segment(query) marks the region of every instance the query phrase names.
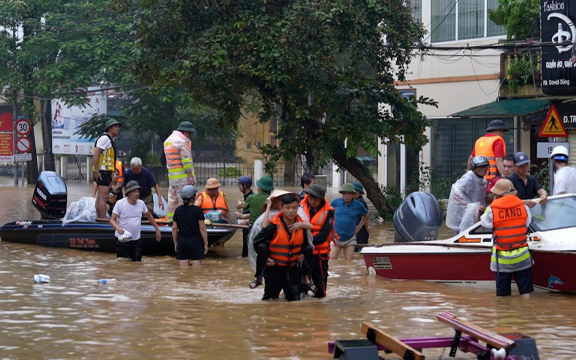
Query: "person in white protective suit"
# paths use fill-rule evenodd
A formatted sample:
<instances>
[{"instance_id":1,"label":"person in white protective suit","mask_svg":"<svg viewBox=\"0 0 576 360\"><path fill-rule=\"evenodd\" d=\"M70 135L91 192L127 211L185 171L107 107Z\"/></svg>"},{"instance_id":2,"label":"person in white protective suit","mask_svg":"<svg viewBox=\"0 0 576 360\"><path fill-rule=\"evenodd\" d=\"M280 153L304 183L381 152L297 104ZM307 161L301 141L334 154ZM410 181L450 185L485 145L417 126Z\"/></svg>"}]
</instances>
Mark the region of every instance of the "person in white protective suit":
<instances>
[{"instance_id":1,"label":"person in white protective suit","mask_svg":"<svg viewBox=\"0 0 576 360\"><path fill-rule=\"evenodd\" d=\"M446 225L457 234L461 230L460 226L462 222L464 214L468 206L479 202L478 211L483 211L486 203L486 192L487 182L484 177L488 171L489 163L488 159L483 156L476 156L471 160L472 169L465 174L452 185L451 191L448 204L446 219ZM479 213L475 213L473 217L479 216Z\"/></svg>"},{"instance_id":2,"label":"person in white protective suit","mask_svg":"<svg viewBox=\"0 0 576 360\"><path fill-rule=\"evenodd\" d=\"M551 153L551 157L555 171L554 178L553 195L568 194L576 194L576 169L568 165L569 152L567 148L563 146L556 146Z\"/></svg>"},{"instance_id":3,"label":"person in white protective suit","mask_svg":"<svg viewBox=\"0 0 576 360\"><path fill-rule=\"evenodd\" d=\"M192 158L190 137L196 133L192 123L184 120L179 126L164 142L164 151L166 158L168 172L169 186L168 199L167 218L170 222L173 218L175 209L179 206L183 204L181 197L181 190L187 185L195 185L195 175Z\"/></svg>"}]
</instances>

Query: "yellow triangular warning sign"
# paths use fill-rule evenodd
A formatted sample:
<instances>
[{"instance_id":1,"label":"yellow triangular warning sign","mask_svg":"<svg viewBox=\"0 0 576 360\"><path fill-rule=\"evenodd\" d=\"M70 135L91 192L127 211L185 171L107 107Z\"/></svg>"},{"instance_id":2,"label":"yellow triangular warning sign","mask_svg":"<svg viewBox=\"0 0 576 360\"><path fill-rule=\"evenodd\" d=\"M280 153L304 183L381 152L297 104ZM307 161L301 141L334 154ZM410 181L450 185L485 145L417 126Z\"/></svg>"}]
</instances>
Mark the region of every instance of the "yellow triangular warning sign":
<instances>
[{"instance_id":1,"label":"yellow triangular warning sign","mask_svg":"<svg viewBox=\"0 0 576 360\"><path fill-rule=\"evenodd\" d=\"M540 130L538 137L568 137L568 134L564 126L563 122L558 113L554 105L551 105L550 109L548 113L545 121Z\"/></svg>"}]
</instances>

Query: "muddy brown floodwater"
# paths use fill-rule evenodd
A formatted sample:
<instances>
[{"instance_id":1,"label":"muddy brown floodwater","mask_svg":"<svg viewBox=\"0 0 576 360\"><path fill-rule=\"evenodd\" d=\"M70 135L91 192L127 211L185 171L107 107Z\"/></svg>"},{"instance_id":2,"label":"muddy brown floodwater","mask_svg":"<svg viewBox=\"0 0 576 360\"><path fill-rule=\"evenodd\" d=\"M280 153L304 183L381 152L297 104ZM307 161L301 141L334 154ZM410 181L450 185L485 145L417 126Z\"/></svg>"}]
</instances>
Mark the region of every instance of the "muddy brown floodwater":
<instances>
[{"instance_id":1,"label":"muddy brown floodwater","mask_svg":"<svg viewBox=\"0 0 576 360\"><path fill-rule=\"evenodd\" d=\"M329 359L326 342L341 339L361 339L360 327L363 321L369 321L398 337L453 336L453 331L435 320L435 315L443 311L450 311L485 328L501 332L521 332L537 339L541 359L575 359L576 296L538 292L527 301L518 297L496 298L492 290L466 288L416 281L394 281L368 275L363 261L358 254L353 261L331 261L327 299L318 300L308 297L299 302L261 301L263 287L248 289L253 273L246 259L241 258L241 232L237 232L221 252L210 251L201 269L181 269L173 257L145 257L141 263L116 260L114 255L0 242L0 359L107 359L130 358L155 359ZM12 187L10 177L0 180L0 222L39 218L30 201L33 187ZM392 241L391 224L372 223L374 231L371 242L378 243ZM91 192L88 184L69 183L69 203ZM33 284L33 274L48 273L53 281L49 284ZM231 208L240 197L236 188L225 188ZM99 286L96 281L101 278L116 278L117 286ZM447 353L431 352L430 358L447 358ZM331 200L339 194L329 193Z\"/></svg>"}]
</instances>

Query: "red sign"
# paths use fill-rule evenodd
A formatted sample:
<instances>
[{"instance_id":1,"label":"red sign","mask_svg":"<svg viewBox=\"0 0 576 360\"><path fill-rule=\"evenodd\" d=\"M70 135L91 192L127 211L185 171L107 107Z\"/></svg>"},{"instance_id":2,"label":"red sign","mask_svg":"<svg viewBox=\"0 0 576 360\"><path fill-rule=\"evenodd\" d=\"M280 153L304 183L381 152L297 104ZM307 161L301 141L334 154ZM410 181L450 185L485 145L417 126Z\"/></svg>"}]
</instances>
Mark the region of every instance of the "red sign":
<instances>
[{"instance_id":1,"label":"red sign","mask_svg":"<svg viewBox=\"0 0 576 360\"><path fill-rule=\"evenodd\" d=\"M23 138L19 138L16 143L16 148L18 152L18 153L23 154L30 152L31 145L31 141L27 138L25 137L21 137Z\"/></svg>"},{"instance_id":2,"label":"red sign","mask_svg":"<svg viewBox=\"0 0 576 360\"><path fill-rule=\"evenodd\" d=\"M546 119L543 124L538 135L540 137L568 137L568 134L561 119L557 110L554 105L551 105L548 113Z\"/></svg>"},{"instance_id":3,"label":"red sign","mask_svg":"<svg viewBox=\"0 0 576 360\"><path fill-rule=\"evenodd\" d=\"M11 132L13 131L12 124L12 113L3 113L1 114L0 115L0 132Z\"/></svg>"},{"instance_id":4,"label":"red sign","mask_svg":"<svg viewBox=\"0 0 576 360\"><path fill-rule=\"evenodd\" d=\"M30 121L24 118L19 118L16 122L15 126L15 130L17 134L21 136L25 136L29 134L31 132L32 128Z\"/></svg>"}]
</instances>

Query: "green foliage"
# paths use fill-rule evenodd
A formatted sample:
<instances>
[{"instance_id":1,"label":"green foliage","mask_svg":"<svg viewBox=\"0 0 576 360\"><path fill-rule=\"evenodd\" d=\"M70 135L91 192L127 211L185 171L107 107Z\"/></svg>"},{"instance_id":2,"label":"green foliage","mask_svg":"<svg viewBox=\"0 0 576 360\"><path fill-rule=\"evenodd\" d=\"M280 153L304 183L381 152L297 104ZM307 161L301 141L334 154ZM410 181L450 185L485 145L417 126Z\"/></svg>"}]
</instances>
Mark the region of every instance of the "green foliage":
<instances>
[{"instance_id":1,"label":"green foliage","mask_svg":"<svg viewBox=\"0 0 576 360\"><path fill-rule=\"evenodd\" d=\"M411 48L420 41L424 32L421 25L411 21L411 10L404 0L310 0L198 1L174 0L170 1L146 1L136 16L137 47L135 65L141 81L159 86L178 84L185 87L199 103L220 111L222 115L212 124L215 129L235 127L243 109L258 104L253 110L263 123L275 117L279 119L276 137L281 145L267 149L271 161L266 164L268 173L273 171L275 161L305 155L309 168L316 169L341 152L350 159L355 157L359 148L363 146L373 157L378 154L378 137L420 146L428 142L423 130L430 124L418 109L418 104L437 105L434 101L424 97L407 99L400 96L395 87L395 80L404 80L407 66L411 60Z\"/></svg>"},{"instance_id":2,"label":"green foliage","mask_svg":"<svg viewBox=\"0 0 576 360\"><path fill-rule=\"evenodd\" d=\"M538 61L538 56L527 53L522 54L509 58L506 71L506 76L510 90L514 91L518 86L528 84L529 80L534 80L534 74L539 72L536 68Z\"/></svg>"},{"instance_id":3,"label":"green foliage","mask_svg":"<svg viewBox=\"0 0 576 360\"><path fill-rule=\"evenodd\" d=\"M549 180L549 167L548 162L543 162L542 165L538 166L537 164L530 164L530 173L534 176L535 176L538 181L541 185L546 191L549 191L550 187Z\"/></svg>"},{"instance_id":4,"label":"green foliage","mask_svg":"<svg viewBox=\"0 0 576 360\"><path fill-rule=\"evenodd\" d=\"M398 208L402 202L403 198L399 190L394 186L386 186L380 185L380 190L384 199L384 205L382 209L378 209L375 215L376 216L388 221L392 220L394 213Z\"/></svg>"},{"instance_id":5,"label":"green foliage","mask_svg":"<svg viewBox=\"0 0 576 360\"><path fill-rule=\"evenodd\" d=\"M521 40L531 38L540 39L540 0L499 0L499 6L495 9L488 9L489 18L497 24L505 27L507 31L507 35L508 39L514 39Z\"/></svg>"},{"instance_id":6,"label":"green foliage","mask_svg":"<svg viewBox=\"0 0 576 360\"><path fill-rule=\"evenodd\" d=\"M148 153L144 159L146 166L152 167L155 166L161 166L161 163L160 158L157 154L149 153Z\"/></svg>"},{"instance_id":7,"label":"green foliage","mask_svg":"<svg viewBox=\"0 0 576 360\"><path fill-rule=\"evenodd\" d=\"M234 167L224 167L226 168L222 169L218 172L218 177L221 178L237 178L242 175L242 171L241 170Z\"/></svg>"}]
</instances>

